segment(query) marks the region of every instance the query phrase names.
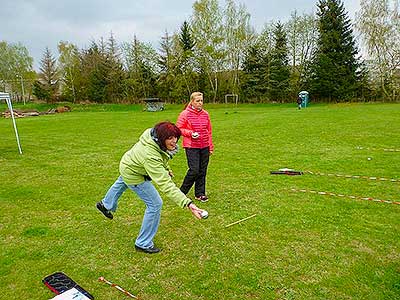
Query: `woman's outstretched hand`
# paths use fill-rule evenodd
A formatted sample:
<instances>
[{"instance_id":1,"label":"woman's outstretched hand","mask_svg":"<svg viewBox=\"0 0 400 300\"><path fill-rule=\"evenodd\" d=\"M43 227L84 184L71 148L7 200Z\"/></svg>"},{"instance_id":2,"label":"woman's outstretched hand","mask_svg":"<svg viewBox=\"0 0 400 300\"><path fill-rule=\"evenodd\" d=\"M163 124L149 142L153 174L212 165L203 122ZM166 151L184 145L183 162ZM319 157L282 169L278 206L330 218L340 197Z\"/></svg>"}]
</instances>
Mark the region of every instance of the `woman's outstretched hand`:
<instances>
[{"instance_id":1,"label":"woman's outstretched hand","mask_svg":"<svg viewBox=\"0 0 400 300\"><path fill-rule=\"evenodd\" d=\"M202 215L201 214L203 210L199 208L192 202L193 203L190 203L188 207L191 211L194 216L198 219L202 219Z\"/></svg>"}]
</instances>

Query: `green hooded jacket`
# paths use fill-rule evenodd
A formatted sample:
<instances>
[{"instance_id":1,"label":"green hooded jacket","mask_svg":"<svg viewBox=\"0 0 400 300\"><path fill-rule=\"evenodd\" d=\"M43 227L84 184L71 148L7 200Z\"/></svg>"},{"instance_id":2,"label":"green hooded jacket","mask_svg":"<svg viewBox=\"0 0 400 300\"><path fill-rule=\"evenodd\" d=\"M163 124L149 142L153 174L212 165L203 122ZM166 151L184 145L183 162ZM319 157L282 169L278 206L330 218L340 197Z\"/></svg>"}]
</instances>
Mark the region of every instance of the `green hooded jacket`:
<instances>
[{"instance_id":1,"label":"green hooded jacket","mask_svg":"<svg viewBox=\"0 0 400 300\"><path fill-rule=\"evenodd\" d=\"M166 195L166 197L173 201L182 208L188 205L192 201L182 192L175 184L169 174L170 168L168 162L170 158L169 154L162 150L156 142L152 138L150 133L151 129L147 129L143 133L136 144L124 154L120 162L119 171L125 183L129 185L136 185L145 181L145 176L149 176L155 184L159 187L160 191Z\"/></svg>"}]
</instances>

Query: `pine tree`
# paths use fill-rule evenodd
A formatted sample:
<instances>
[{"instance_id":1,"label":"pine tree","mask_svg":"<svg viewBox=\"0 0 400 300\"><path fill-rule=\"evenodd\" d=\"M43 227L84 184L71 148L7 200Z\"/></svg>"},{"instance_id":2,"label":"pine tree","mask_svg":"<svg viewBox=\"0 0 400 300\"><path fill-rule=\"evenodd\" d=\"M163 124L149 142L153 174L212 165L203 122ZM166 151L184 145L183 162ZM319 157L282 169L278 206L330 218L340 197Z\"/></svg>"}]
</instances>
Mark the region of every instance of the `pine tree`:
<instances>
[{"instance_id":1,"label":"pine tree","mask_svg":"<svg viewBox=\"0 0 400 300\"><path fill-rule=\"evenodd\" d=\"M180 29L180 33L179 40L181 44L182 48L185 52L188 51L193 51L193 49L195 45L195 43L192 37L190 27L188 22L186 21L185 20Z\"/></svg>"},{"instance_id":2,"label":"pine tree","mask_svg":"<svg viewBox=\"0 0 400 300\"><path fill-rule=\"evenodd\" d=\"M127 82L127 94L135 99L141 99L149 97L156 97L158 93L156 84L158 71L157 71L159 56L151 45L142 43L135 35L133 41L124 45L125 59L125 67L128 73Z\"/></svg>"},{"instance_id":3,"label":"pine tree","mask_svg":"<svg viewBox=\"0 0 400 300\"><path fill-rule=\"evenodd\" d=\"M193 90L195 90L195 85L196 77L194 71L195 68L194 53L195 42L193 38L191 28L188 22L185 20L180 29L179 38L179 44L182 50L182 53L180 59L180 64L179 62L181 76L178 76L183 79L183 83L186 89L187 99Z\"/></svg>"},{"instance_id":4,"label":"pine tree","mask_svg":"<svg viewBox=\"0 0 400 300\"><path fill-rule=\"evenodd\" d=\"M288 61L288 51L286 34L282 25L279 21L275 26L274 35L274 47L272 51L272 58L270 66L270 88L269 92L271 100L276 100L282 102L286 102L289 89L289 80L290 74Z\"/></svg>"},{"instance_id":5,"label":"pine tree","mask_svg":"<svg viewBox=\"0 0 400 300\"><path fill-rule=\"evenodd\" d=\"M98 102L102 103L106 101L107 72L105 48L102 42L100 42L100 45L93 41L88 49L83 51L81 58L81 67L82 77L81 88L83 89L82 94L86 100Z\"/></svg>"},{"instance_id":6,"label":"pine tree","mask_svg":"<svg viewBox=\"0 0 400 300\"><path fill-rule=\"evenodd\" d=\"M54 57L47 46L40 63L40 72L39 76L40 80L35 84L35 88L41 96L47 101L54 101L57 95L59 86L59 80L60 80L58 72L56 59ZM43 91L39 92L40 88Z\"/></svg>"},{"instance_id":7,"label":"pine tree","mask_svg":"<svg viewBox=\"0 0 400 300\"><path fill-rule=\"evenodd\" d=\"M356 46L350 21L345 11L344 6L341 0L319 0L317 14L319 35L317 48L312 65L311 92L313 96L322 99L341 101L350 99L356 96L359 77L357 71L359 71L358 50Z\"/></svg>"},{"instance_id":8,"label":"pine tree","mask_svg":"<svg viewBox=\"0 0 400 300\"><path fill-rule=\"evenodd\" d=\"M105 63L106 73L106 86L105 90L107 99L105 100L108 102L114 102L123 99L123 85L125 76L120 56L120 52L115 39L111 32L107 45L106 52L106 59Z\"/></svg>"},{"instance_id":9,"label":"pine tree","mask_svg":"<svg viewBox=\"0 0 400 300\"><path fill-rule=\"evenodd\" d=\"M176 67L176 57L173 52L173 37L169 35L167 31L166 31L164 36L161 38L160 47L160 52L159 57L158 64L160 68L159 81L158 79L159 95L160 97L167 100L173 100L172 93L175 83L176 73L175 75Z\"/></svg>"},{"instance_id":10,"label":"pine tree","mask_svg":"<svg viewBox=\"0 0 400 300\"><path fill-rule=\"evenodd\" d=\"M266 71L266 58L261 54L264 53L260 44L256 43L256 44L250 46L245 57L242 67L243 72L242 73L241 83L242 97L243 99L247 99L251 101L259 101L263 99L265 94L266 94L267 88L265 77Z\"/></svg>"}]
</instances>

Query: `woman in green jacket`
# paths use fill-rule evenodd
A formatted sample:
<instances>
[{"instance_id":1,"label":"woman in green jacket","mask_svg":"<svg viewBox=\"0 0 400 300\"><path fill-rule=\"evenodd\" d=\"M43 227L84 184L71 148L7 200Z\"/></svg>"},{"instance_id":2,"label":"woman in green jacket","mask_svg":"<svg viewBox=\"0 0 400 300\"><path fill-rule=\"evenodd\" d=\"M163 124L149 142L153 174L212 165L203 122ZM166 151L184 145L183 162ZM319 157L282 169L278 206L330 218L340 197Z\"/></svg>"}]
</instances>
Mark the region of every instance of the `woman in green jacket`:
<instances>
[{"instance_id":1,"label":"woman in green jacket","mask_svg":"<svg viewBox=\"0 0 400 300\"><path fill-rule=\"evenodd\" d=\"M197 219L201 219L202 210L197 207L190 199L186 197L174 183L172 179L172 172L169 166L168 162L177 151L177 142L181 135L180 129L170 122L162 122L155 125L155 127L145 130L135 145L123 155L119 165L120 176L110 188L105 196L96 206L107 218L112 219L113 215L117 208L118 200L124 191L128 188L136 193L140 199L144 201L146 208L141 228L135 243L136 250L148 253L156 253L161 250L154 245L153 239L157 232L160 220L162 204L162 200L158 192L152 183L153 181L164 194L182 208L187 207Z\"/></svg>"}]
</instances>

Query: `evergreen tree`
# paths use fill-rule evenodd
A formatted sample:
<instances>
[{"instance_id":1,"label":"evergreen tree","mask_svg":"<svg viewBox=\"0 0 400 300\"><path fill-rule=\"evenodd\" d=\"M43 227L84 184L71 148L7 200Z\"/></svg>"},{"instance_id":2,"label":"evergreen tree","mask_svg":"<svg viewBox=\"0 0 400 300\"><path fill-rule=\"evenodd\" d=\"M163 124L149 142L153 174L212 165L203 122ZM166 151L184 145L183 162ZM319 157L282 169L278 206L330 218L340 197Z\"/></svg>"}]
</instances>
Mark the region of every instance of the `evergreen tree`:
<instances>
[{"instance_id":1,"label":"evergreen tree","mask_svg":"<svg viewBox=\"0 0 400 300\"><path fill-rule=\"evenodd\" d=\"M179 40L183 50L186 52L187 51L192 52L195 45L195 43L192 37L189 23L186 21L185 20L180 29L180 33Z\"/></svg>"},{"instance_id":2,"label":"evergreen tree","mask_svg":"<svg viewBox=\"0 0 400 300\"><path fill-rule=\"evenodd\" d=\"M249 98L256 101L269 101L270 77L270 71L271 65L274 40L274 35L275 25L272 23L266 23L262 31L254 43L251 44L248 48L242 68L243 69L241 78L242 98L243 99Z\"/></svg>"},{"instance_id":3,"label":"evergreen tree","mask_svg":"<svg viewBox=\"0 0 400 300\"><path fill-rule=\"evenodd\" d=\"M273 33L274 41L274 47L271 54L270 75L270 88L269 93L272 100L283 102L288 101L289 84L289 80L290 74L288 61L288 51L286 34L282 25L279 21L275 26Z\"/></svg>"},{"instance_id":4,"label":"evergreen tree","mask_svg":"<svg viewBox=\"0 0 400 300\"><path fill-rule=\"evenodd\" d=\"M357 56L358 52L356 46L350 21L345 11L344 6L341 0L319 0L317 13L319 37L317 44L317 48L312 65L311 92L313 96L322 99L341 101L350 99L356 96L359 78L357 71L359 71L359 64Z\"/></svg>"},{"instance_id":5,"label":"evergreen tree","mask_svg":"<svg viewBox=\"0 0 400 300\"><path fill-rule=\"evenodd\" d=\"M126 81L127 95L136 99L141 99L151 97L156 97L158 93L157 88L157 84L158 64L159 56L151 46L143 43L137 39L136 35L131 43L125 43L123 46L125 67L128 73Z\"/></svg>"},{"instance_id":6,"label":"evergreen tree","mask_svg":"<svg viewBox=\"0 0 400 300\"><path fill-rule=\"evenodd\" d=\"M103 103L106 99L107 74L106 59L106 55L104 51L104 46L102 42L100 42L100 45L93 41L88 49L83 51L81 58L81 63L82 81L80 87L82 90L83 99Z\"/></svg>"},{"instance_id":7,"label":"evergreen tree","mask_svg":"<svg viewBox=\"0 0 400 300\"><path fill-rule=\"evenodd\" d=\"M45 88L44 84L42 83L38 80L36 80L33 84L33 95L38 99L42 100L46 100L47 102L51 99L49 91Z\"/></svg>"},{"instance_id":8,"label":"evergreen tree","mask_svg":"<svg viewBox=\"0 0 400 300\"><path fill-rule=\"evenodd\" d=\"M194 71L195 67L194 52L195 42L193 38L190 26L188 22L184 20L184 22L180 29L179 40L179 44L182 50L182 54L181 54L179 63L181 75L179 78L182 78L186 89L187 99L192 91L196 89L193 87L197 84L195 83L197 77Z\"/></svg>"},{"instance_id":9,"label":"evergreen tree","mask_svg":"<svg viewBox=\"0 0 400 300\"><path fill-rule=\"evenodd\" d=\"M242 99L247 99L250 101L255 101L257 102L263 99L267 91L267 87L265 78L266 72L266 57L262 55L263 52L259 43L254 43L256 44L250 46L246 54L245 59L242 66L241 87L242 95Z\"/></svg>"},{"instance_id":10,"label":"evergreen tree","mask_svg":"<svg viewBox=\"0 0 400 300\"><path fill-rule=\"evenodd\" d=\"M114 102L122 100L124 90L123 85L125 76L120 56L119 49L111 32L107 45L106 52L106 59L105 63L106 73L106 88L105 86L106 100L108 102Z\"/></svg>"},{"instance_id":11,"label":"evergreen tree","mask_svg":"<svg viewBox=\"0 0 400 300\"><path fill-rule=\"evenodd\" d=\"M47 46L40 63L40 71L39 78L40 78L39 82L35 83L34 88L34 94L39 97L39 95L44 98L47 102L55 100L57 96L59 85L59 80L60 80L57 67L56 60L52 54ZM35 92L39 92L36 94Z\"/></svg>"},{"instance_id":12,"label":"evergreen tree","mask_svg":"<svg viewBox=\"0 0 400 300\"><path fill-rule=\"evenodd\" d=\"M159 91L159 97L166 99L171 100L173 96L172 96L174 88L176 75L175 73L176 67L176 62L174 58L176 57L173 52L173 38L169 35L167 30L162 38L160 44L160 52L158 64L159 64L161 70L158 83Z\"/></svg>"}]
</instances>

